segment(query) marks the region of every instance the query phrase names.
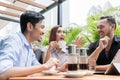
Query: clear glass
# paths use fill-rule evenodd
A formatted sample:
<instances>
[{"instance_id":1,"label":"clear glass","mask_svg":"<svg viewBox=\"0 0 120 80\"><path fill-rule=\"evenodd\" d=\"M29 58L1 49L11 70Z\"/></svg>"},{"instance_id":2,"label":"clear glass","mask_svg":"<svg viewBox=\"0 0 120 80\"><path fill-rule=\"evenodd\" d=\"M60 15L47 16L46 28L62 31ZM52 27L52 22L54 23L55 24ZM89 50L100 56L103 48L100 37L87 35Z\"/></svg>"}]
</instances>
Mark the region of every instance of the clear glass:
<instances>
[{"instance_id":1,"label":"clear glass","mask_svg":"<svg viewBox=\"0 0 120 80\"><path fill-rule=\"evenodd\" d=\"M95 72L96 70L96 60L94 59L90 60L88 60L89 62L89 70Z\"/></svg>"},{"instance_id":2,"label":"clear glass","mask_svg":"<svg viewBox=\"0 0 120 80\"><path fill-rule=\"evenodd\" d=\"M77 58L77 54L69 54L67 60L68 67L68 71L77 71L78 69Z\"/></svg>"},{"instance_id":3,"label":"clear glass","mask_svg":"<svg viewBox=\"0 0 120 80\"><path fill-rule=\"evenodd\" d=\"M87 49L85 48L77 48L78 58L78 66L79 70L88 70L89 69L88 62Z\"/></svg>"}]
</instances>

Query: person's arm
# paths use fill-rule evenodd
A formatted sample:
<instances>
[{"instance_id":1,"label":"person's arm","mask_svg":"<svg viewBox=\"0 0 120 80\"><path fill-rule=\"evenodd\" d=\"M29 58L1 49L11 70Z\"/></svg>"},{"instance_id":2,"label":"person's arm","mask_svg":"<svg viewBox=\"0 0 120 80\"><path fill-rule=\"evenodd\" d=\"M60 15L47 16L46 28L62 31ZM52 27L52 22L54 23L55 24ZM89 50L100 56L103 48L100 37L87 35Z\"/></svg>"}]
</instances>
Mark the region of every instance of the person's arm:
<instances>
[{"instance_id":1,"label":"person's arm","mask_svg":"<svg viewBox=\"0 0 120 80\"><path fill-rule=\"evenodd\" d=\"M9 69L1 74L0 75L0 80L4 80L7 79L12 76L26 76L31 74L36 73L38 72L46 69L43 64L42 66L41 64L41 66L27 67L14 67Z\"/></svg>"},{"instance_id":2,"label":"person's arm","mask_svg":"<svg viewBox=\"0 0 120 80\"><path fill-rule=\"evenodd\" d=\"M50 59L52 49L57 47L58 45L57 41L51 41L49 45L49 48L48 48L46 53L44 53L45 57L43 58L46 58L42 60L44 60L43 63L45 63L49 60L47 59Z\"/></svg>"},{"instance_id":3,"label":"person's arm","mask_svg":"<svg viewBox=\"0 0 120 80\"><path fill-rule=\"evenodd\" d=\"M50 57L51 55L51 48L49 47L46 54L45 52L44 55L43 63L46 63Z\"/></svg>"},{"instance_id":4,"label":"person's arm","mask_svg":"<svg viewBox=\"0 0 120 80\"><path fill-rule=\"evenodd\" d=\"M26 67L14 67L10 68L4 72L0 74L0 80L4 80L7 79L12 76L26 76L31 74L40 72L44 70L50 69L51 67L55 65L58 66L59 61L55 58L52 58L48 60L45 64L36 66Z\"/></svg>"},{"instance_id":5,"label":"person's arm","mask_svg":"<svg viewBox=\"0 0 120 80\"><path fill-rule=\"evenodd\" d=\"M101 38L99 41L99 45L92 53L88 58L90 61L92 59L97 60L100 53L103 49L107 47L108 43L108 41L107 37L103 37L105 38Z\"/></svg>"},{"instance_id":6,"label":"person's arm","mask_svg":"<svg viewBox=\"0 0 120 80\"><path fill-rule=\"evenodd\" d=\"M94 51L88 58L88 60L97 60L100 53L103 49L98 47L94 50Z\"/></svg>"},{"instance_id":7,"label":"person's arm","mask_svg":"<svg viewBox=\"0 0 120 80\"><path fill-rule=\"evenodd\" d=\"M108 67L109 69L110 65L109 64L107 65L102 65L96 66L96 71L106 71Z\"/></svg>"}]
</instances>

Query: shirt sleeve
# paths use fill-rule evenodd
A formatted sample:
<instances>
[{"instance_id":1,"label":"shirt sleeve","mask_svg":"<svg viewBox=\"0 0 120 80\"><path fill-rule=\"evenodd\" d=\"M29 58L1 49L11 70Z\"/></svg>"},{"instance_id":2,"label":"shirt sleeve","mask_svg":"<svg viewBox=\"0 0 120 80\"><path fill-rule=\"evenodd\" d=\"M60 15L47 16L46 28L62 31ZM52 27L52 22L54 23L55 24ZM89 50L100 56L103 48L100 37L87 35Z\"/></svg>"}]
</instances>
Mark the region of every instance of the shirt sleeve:
<instances>
[{"instance_id":1,"label":"shirt sleeve","mask_svg":"<svg viewBox=\"0 0 120 80\"><path fill-rule=\"evenodd\" d=\"M12 67L13 67L13 62L8 59L7 57L3 56L1 57L0 58L0 73L2 73L8 69Z\"/></svg>"},{"instance_id":2,"label":"shirt sleeve","mask_svg":"<svg viewBox=\"0 0 120 80\"><path fill-rule=\"evenodd\" d=\"M15 59L16 60L17 59L15 54L17 50L18 49L14 49L17 48L16 45L13 40L15 39L11 39L10 37L7 38L3 40L1 40L0 45L1 45L0 48L0 73L2 73L8 69L12 67L13 67ZM14 45L13 46L13 44L14 44Z\"/></svg>"},{"instance_id":3,"label":"shirt sleeve","mask_svg":"<svg viewBox=\"0 0 120 80\"><path fill-rule=\"evenodd\" d=\"M98 42L94 42L93 44L92 42L88 48L87 54L89 57L96 48L97 48Z\"/></svg>"}]
</instances>

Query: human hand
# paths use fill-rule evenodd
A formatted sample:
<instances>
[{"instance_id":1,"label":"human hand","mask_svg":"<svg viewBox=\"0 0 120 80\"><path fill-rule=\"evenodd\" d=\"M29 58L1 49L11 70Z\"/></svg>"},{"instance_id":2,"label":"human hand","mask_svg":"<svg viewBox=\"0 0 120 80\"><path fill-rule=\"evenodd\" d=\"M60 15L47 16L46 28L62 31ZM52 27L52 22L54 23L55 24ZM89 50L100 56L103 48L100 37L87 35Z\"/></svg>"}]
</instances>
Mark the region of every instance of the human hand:
<instances>
[{"instance_id":1,"label":"human hand","mask_svg":"<svg viewBox=\"0 0 120 80\"><path fill-rule=\"evenodd\" d=\"M51 58L44 64L47 69L49 69L53 67L54 66L58 67L59 63L59 59L58 61L56 58Z\"/></svg>"},{"instance_id":2,"label":"human hand","mask_svg":"<svg viewBox=\"0 0 120 80\"><path fill-rule=\"evenodd\" d=\"M84 45L83 39L84 40L82 36L79 36L75 39L74 44L78 46L76 47L79 48Z\"/></svg>"},{"instance_id":3,"label":"human hand","mask_svg":"<svg viewBox=\"0 0 120 80\"><path fill-rule=\"evenodd\" d=\"M67 65L69 64L65 63L63 65L57 68L58 72L66 72L68 70L67 67Z\"/></svg>"},{"instance_id":4,"label":"human hand","mask_svg":"<svg viewBox=\"0 0 120 80\"><path fill-rule=\"evenodd\" d=\"M57 42L58 41L51 41L49 45L49 49L52 50L53 48L57 48L59 46Z\"/></svg>"},{"instance_id":5,"label":"human hand","mask_svg":"<svg viewBox=\"0 0 120 80\"><path fill-rule=\"evenodd\" d=\"M105 36L105 37L100 39L99 44L99 48L103 49L107 47L108 43L108 41L111 39L107 36Z\"/></svg>"}]
</instances>

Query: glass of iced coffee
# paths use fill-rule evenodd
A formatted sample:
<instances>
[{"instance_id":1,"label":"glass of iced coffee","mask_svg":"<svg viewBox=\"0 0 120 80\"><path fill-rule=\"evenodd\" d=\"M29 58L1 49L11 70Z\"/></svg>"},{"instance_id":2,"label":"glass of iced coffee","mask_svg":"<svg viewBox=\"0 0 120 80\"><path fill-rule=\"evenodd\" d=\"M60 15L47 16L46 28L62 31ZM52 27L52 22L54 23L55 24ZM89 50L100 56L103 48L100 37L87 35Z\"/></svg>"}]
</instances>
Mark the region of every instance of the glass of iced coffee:
<instances>
[{"instance_id":1,"label":"glass of iced coffee","mask_svg":"<svg viewBox=\"0 0 120 80\"><path fill-rule=\"evenodd\" d=\"M77 58L76 49L76 45L72 44L71 44L69 45L68 46L68 53L69 53L67 58L68 70L69 71L77 71L78 69Z\"/></svg>"},{"instance_id":2,"label":"glass of iced coffee","mask_svg":"<svg viewBox=\"0 0 120 80\"><path fill-rule=\"evenodd\" d=\"M78 58L78 63L79 67L78 65L79 70L88 70L89 69L88 62L87 49L85 48L77 48Z\"/></svg>"}]
</instances>

